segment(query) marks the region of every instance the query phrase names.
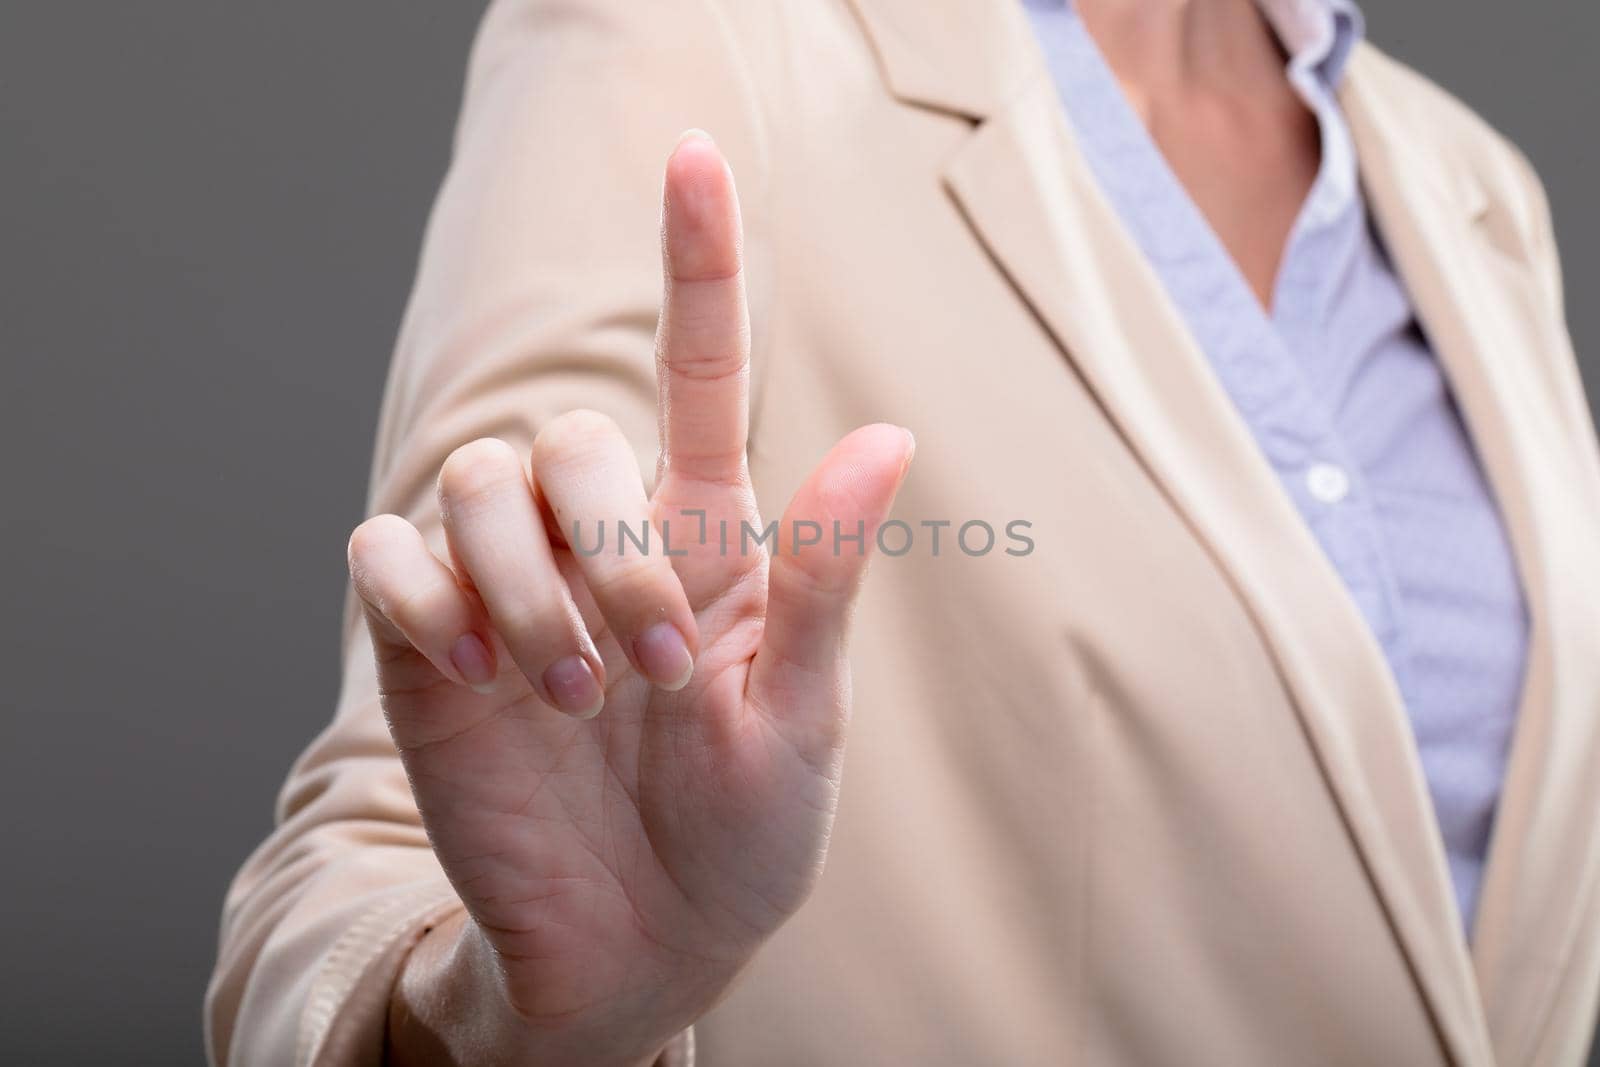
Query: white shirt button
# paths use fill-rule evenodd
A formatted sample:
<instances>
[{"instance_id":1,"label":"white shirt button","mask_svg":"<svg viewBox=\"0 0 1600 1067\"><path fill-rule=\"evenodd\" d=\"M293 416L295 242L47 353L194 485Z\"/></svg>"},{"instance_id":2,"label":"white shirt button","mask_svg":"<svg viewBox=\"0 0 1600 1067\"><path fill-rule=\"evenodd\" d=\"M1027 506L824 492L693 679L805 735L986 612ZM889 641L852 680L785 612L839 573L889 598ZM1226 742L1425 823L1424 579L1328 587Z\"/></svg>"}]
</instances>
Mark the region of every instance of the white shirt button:
<instances>
[{"instance_id":1,"label":"white shirt button","mask_svg":"<svg viewBox=\"0 0 1600 1067\"><path fill-rule=\"evenodd\" d=\"M1319 501L1329 504L1337 503L1349 493L1350 481L1347 472L1340 466L1325 462L1319 462L1310 466L1306 472L1306 485L1312 496Z\"/></svg>"}]
</instances>

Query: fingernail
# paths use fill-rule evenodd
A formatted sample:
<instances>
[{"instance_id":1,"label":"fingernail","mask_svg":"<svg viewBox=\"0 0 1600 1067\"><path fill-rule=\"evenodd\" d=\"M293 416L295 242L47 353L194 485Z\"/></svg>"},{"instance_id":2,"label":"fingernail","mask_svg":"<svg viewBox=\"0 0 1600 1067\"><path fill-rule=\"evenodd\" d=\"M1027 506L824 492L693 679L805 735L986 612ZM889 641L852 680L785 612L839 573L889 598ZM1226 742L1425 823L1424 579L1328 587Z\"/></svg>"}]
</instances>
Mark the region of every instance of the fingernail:
<instances>
[{"instance_id":1,"label":"fingernail","mask_svg":"<svg viewBox=\"0 0 1600 1067\"><path fill-rule=\"evenodd\" d=\"M580 719L590 719L599 712L604 702L604 692L587 662L580 655L572 654L555 662L543 673L543 684L559 710Z\"/></svg>"},{"instance_id":2,"label":"fingernail","mask_svg":"<svg viewBox=\"0 0 1600 1067\"><path fill-rule=\"evenodd\" d=\"M646 677L657 686L668 691L676 691L683 688L692 676L694 664L686 642L679 630L670 622L662 621L652 625L636 638L634 644L635 657Z\"/></svg>"},{"instance_id":3,"label":"fingernail","mask_svg":"<svg viewBox=\"0 0 1600 1067\"><path fill-rule=\"evenodd\" d=\"M483 641L476 634L468 633L458 639L450 652L450 660L467 684L480 693L492 691L497 674L494 656Z\"/></svg>"}]
</instances>

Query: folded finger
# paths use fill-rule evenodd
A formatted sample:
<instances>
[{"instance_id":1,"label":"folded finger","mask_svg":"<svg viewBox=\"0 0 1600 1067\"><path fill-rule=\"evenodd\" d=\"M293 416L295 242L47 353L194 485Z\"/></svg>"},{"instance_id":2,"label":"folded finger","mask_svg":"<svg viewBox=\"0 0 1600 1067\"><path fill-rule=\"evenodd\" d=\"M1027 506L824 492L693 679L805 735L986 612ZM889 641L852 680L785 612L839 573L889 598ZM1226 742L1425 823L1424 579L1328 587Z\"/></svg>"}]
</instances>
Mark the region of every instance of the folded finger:
<instances>
[{"instance_id":1,"label":"folded finger","mask_svg":"<svg viewBox=\"0 0 1600 1067\"><path fill-rule=\"evenodd\" d=\"M364 607L375 640L385 647L379 651L380 666L394 658L383 654L384 648L395 653L415 649L441 674L455 682L483 690L491 686L497 674L492 642L484 635L485 622L457 581L454 572L431 552L416 527L396 515L378 515L363 522L350 537L348 556L353 585Z\"/></svg>"},{"instance_id":2,"label":"folded finger","mask_svg":"<svg viewBox=\"0 0 1600 1067\"><path fill-rule=\"evenodd\" d=\"M442 466L438 486L441 514L453 558L463 568L512 658L542 700L561 711L584 719L597 713L604 701L604 668L559 571L531 489L517 453L504 441L484 439L459 447Z\"/></svg>"},{"instance_id":3,"label":"folded finger","mask_svg":"<svg viewBox=\"0 0 1600 1067\"><path fill-rule=\"evenodd\" d=\"M650 506L632 447L614 421L594 411L572 411L545 426L534 443L531 476L554 516L607 625L634 667L654 684L671 691L684 687L692 673L696 631L693 612L672 564L662 529L652 524Z\"/></svg>"}]
</instances>

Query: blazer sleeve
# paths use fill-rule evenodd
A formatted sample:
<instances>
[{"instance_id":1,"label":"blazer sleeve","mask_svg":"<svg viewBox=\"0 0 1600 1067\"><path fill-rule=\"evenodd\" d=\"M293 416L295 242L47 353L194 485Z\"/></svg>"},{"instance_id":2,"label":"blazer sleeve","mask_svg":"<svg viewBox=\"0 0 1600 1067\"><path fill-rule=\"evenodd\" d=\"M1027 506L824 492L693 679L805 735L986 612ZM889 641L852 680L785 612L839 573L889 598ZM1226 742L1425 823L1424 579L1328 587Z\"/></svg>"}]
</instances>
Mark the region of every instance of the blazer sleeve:
<instances>
[{"instance_id":1,"label":"blazer sleeve","mask_svg":"<svg viewBox=\"0 0 1600 1067\"><path fill-rule=\"evenodd\" d=\"M498 436L525 450L544 420L578 406L607 411L634 443L648 477L657 454L653 335L660 301L659 215L663 164L682 129L697 125L712 134L736 171L745 223L747 274L760 269L768 169L754 94L733 30L710 0L498 0L489 7L474 45L451 164L427 228L418 274L391 364L380 419L366 511L403 514L444 554L433 488L436 473L450 450L480 436ZM224 904L218 957L204 1003L207 1049L213 1064L350 1066L381 1063L390 997L409 950L429 927L462 907L433 856L381 713L370 647L352 598L346 596L341 687L333 720L295 762L277 800L275 828L235 875ZM667 1059L686 1063L692 1034L676 1039ZM751 276L753 316L760 281Z\"/></svg>"}]
</instances>

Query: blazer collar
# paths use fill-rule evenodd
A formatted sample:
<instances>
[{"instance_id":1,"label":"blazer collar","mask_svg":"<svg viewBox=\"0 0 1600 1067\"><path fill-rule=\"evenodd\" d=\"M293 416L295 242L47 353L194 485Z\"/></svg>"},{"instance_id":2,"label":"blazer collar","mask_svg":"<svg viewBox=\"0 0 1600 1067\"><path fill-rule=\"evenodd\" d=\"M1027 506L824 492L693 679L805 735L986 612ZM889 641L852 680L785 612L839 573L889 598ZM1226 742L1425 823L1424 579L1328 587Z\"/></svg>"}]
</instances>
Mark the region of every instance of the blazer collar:
<instances>
[{"instance_id":1,"label":"blazer collar","mask_svg":"<svg viewBox=\"0 0 1600 1067\"><path fill-rule=\"evenodd\" d=\"M853 0L890 91L905 103L968 117L973 127L944 167L943 183L987 251L1051 334L1133 450L1216 559L1249 609L1279 667L1357 850L1452 1060L1462 1065L1529 1063L1557 992L1558 976L1535 968L1569 943L1591 890L1552 867L1576 847L1595 850L1574 797L1600 798L1575 759L1552 760L1554 743L1592 751L1580 691L1554 687L1557 657L1570 673L1589 658L1575 642L1595 622L1551 586L1564 565L1587 571L1571 513L1555 514L1563 477L1583 482L1584 473L1551 462L1561 443L1541 437L1553 423L1551 406L1517 381L1497 354L1534 345L1494 303L1459 249L1476 240L1489 201L1472 171L1411 148L1369 85L1381 60L1368 45L1356 48L1341 91L1373 209L1468 420L1507 522L1534 618L1530 670L1471 954L1464 939L1435 816L1402 698L1376 641L1332 566L1287 497L1165 292L1100 191L1077 149L1037 43L1018 0ZM1591 528L1600 518L1593 493L1583 498ZM1538 864L1527 853L1534 840L1546 851Z\"/></svg>"},{"instance_id":2,"label":"blazer collar","mask_svg":"<svg viewBox=\"0 0 1600 1067\"><path fill-rule=\"evenodd\" d=\"M1020 0L963 0L932 5L923 0L849 0L870 42L887 88L900 101L979 120L989 118L1015 98L1019 88L1035 77L1044 63L1025 18L1019 16ZM1437 161L1402 144L1397 146L1413 168L1470 217L1479 217L1487 207L1487 196L1470 169L1443 170ZM1301 24L1287 12L1306 6L1307 0L1262 0L1275 25ZM1360 10L1346 0L1316 0L1331 3L1336 16L1361 20ZM1363 51L1359 43L1351 56Z\"/></svg>"},{"instance_id":3,"label":"blazer collar","mask_svg":"<svg viewBox=\"0 0 1600 1067\"><path fill-rule=\"evenodd\" d=\"M1026 80L1043 61L1024 19L1007 16L1000 8L1009 3L1020 15L1020 0L966 0L933 4L920 0L849 0L863 25L890 93L903 102L978 119L988 118L1011 98L1017 85Z\"/></svg>"}]
</instances>

